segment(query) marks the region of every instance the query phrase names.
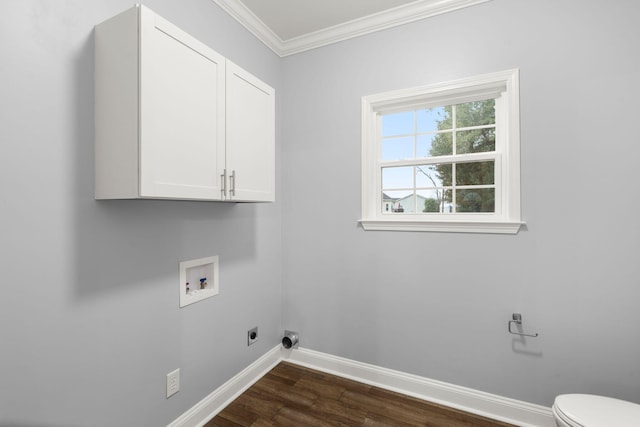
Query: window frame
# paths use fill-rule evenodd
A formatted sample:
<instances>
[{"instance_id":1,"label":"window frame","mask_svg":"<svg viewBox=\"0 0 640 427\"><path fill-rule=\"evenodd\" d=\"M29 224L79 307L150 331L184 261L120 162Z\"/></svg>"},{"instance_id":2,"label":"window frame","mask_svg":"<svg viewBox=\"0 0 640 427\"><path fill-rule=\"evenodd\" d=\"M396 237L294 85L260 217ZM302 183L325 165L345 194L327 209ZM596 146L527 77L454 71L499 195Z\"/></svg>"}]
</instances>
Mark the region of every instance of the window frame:
<instances>
[{"instance_id":1,"label":"window frame","mask_svg":"<svg viewBox=\"0 0 640 427\"><path fill-rule=\"evenodd\" d=\"M516 234L522 225L520 209L520 138L519 115L519 69L512 69L453 81L371 95L362 97L362 216L359 221L364 230L427 231ZM496 204L494 213L470 213L386 214L382 212L382 166L380 146L381 115L391 113L465 103L496 98L496 125L495 172ZM427 158L408 162L417 163L447 163L445 158Z\"/></svg>"}]
</instances>

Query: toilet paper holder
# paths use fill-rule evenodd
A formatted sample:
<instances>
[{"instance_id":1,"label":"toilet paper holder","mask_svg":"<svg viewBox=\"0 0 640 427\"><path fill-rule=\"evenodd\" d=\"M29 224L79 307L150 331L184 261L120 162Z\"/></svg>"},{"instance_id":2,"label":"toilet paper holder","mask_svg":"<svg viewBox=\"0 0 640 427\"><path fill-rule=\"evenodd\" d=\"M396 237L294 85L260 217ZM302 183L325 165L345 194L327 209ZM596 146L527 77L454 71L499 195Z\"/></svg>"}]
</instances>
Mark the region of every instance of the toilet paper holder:
<instances>
[{"instance_id":1,"label":"toilet paper holder","mask_svg":"<svg viewBox=\"0 0 640 427\"><path fill-rule=\"evenodd\" d=\"M511 326L514 323L520 326L522 325L522 315L518 313L514 313L512 314L512 318L513 320L508 321L508 332L512 334L517 335L531 337L538 337L539 333L532 334L528 334L519 332L515 331L517 332L512 331Z\"/></svg>"}]
</instances>

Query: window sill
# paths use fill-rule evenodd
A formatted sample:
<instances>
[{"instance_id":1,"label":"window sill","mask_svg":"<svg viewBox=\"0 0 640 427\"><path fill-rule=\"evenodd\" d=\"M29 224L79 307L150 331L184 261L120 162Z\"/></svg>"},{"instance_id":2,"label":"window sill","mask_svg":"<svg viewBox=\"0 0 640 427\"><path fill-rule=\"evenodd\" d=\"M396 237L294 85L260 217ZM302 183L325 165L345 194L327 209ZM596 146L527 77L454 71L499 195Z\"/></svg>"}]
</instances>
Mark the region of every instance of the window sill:
<instances>
[{"instance_id":1,"label":"window sill","mask_svg":"<svg viewBox=\"0 0 640 427\"><path fill-rule=\"evenodd\" d=\"M426 221L404 220L369 220L363 219L358 221L364 230L369 231L411 231L434 232L473 233L500 234L517 234L524 222L490 222L468 221Z\"/></svg>"}]
</instances>

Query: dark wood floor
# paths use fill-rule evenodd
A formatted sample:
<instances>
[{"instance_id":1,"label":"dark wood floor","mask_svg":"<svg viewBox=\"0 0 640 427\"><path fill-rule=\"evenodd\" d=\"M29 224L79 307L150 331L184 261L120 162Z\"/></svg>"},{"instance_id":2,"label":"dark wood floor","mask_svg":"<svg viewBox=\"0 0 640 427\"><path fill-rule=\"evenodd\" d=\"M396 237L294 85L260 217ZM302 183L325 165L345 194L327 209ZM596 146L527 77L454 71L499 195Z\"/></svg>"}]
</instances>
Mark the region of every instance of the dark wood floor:
<instances>
[{"instance_id":1,"label":"dark wood floor","mask_svg":"<svg viewBox=\"0 0 640 427\"><path fill-rule=\"evenodd\" d=\"M469 426L487 427L492 426L512 426L508 424L385 390L284 362L282 362L262 378L205 425L205 427L244 427L289 426L301 427L312 426L364 426L368 427L397 426L436 426L440 427Z\"/></svg>"}]
</instances>

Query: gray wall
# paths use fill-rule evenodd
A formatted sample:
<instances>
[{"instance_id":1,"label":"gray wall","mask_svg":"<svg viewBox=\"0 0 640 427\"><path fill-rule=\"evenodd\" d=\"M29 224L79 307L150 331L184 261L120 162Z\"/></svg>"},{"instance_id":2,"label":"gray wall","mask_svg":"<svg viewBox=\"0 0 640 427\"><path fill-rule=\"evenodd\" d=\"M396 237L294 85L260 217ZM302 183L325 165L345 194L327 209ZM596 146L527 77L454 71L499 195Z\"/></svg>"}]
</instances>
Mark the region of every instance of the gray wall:
<instances>
[{"instance_id":1,"label":"gray wall","mask_svg":"<svg viewBox=\"0 0 640 427\"><path fill-rule=\"evenodd\" d=\"M555 394L572 391L600 393L640 402L640 312L638 203L633 186L640 152L636 129L640 75L637 51L639 7L635 1L600 2L500 0L280 60L209 0L148 0L146 5L277 88L278 203L261 205L162 201L93 201L93 25L133 5L122 0L7 0L0 7L0 229L0 262L4 294L0 301L0 426L165 426L277 343L282 326L300 331L303 347L549 406ZM356 225L360 214L360 98L364 95L515 67L521 68L522 162L522 211L528 227L516 236L421 233L365 232ZM180 310L177 306L178 261L220 254L221 295ZM523 314L526 329L542 336L522 342L506 333L506 324L514 310ZM170 399L164 398L164 374L178 367L182 370L182 391ZM245 330L260 326L260 342L246 348Z\"/></svg>"},{"instance_id":2,"label":"gray wall","mask_svg":"<svg viewBox=\"0 0 640 427\"><path fill-rule=\"evenodd\" d=\"M3 294L0 300L0 426L165 426L278 343L281 329L281 204L229 204L171 201L94 201L93 196L93 26L134 5L132 0L7 0L0 7L0 243L0 260ZM281 91L281 60L209 0L148 0L144 4ZM178 306L178 262L211 255L220 255L220 295L179 310ZM165 374L181 367L182 390L167 401L165 397ZM259 342L247 348L246 330L259 325ZM276 139L280 140L281 126L278 120Z\"/></svg>"},{"instance_id":3,"label":"gray wall","mask_svg":"<svg viewBox=\"0 0 640 427\"><path fill-rule=\"evenodd\" d=\"M284 60L283 196L284 326L300 331L301 346L373 364L531 402L550 406L556 394L568 392L598 393L640 402L640 281L637 173L640 150L637 127L640 90L640 61L638 55L640 7L637 1L495 0L485 4L289 57ZM528 226L516 236L363 231L357 224L360 214L360 102L361 96L518 67L521 71L522 215ZM512 312L521 312L526 331L541 333L539 338L521 341L506 332Z\"/></svg>"}]
</instances>

